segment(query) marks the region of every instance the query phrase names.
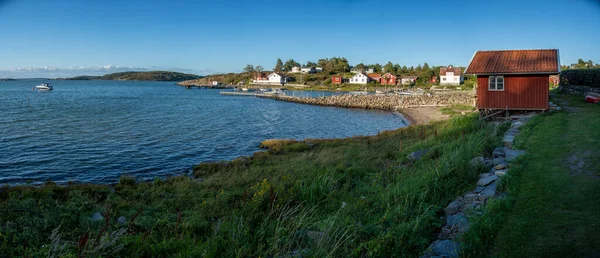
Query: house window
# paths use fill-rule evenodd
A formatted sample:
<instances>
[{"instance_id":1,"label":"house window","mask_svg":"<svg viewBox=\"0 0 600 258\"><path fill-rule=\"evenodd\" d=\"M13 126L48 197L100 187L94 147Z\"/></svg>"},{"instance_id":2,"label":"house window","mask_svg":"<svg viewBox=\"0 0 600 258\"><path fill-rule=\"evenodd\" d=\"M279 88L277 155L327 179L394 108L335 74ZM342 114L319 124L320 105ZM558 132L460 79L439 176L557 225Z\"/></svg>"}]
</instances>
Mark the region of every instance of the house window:
<instances>
[{"instance_id":1,"label":"house window","mask_svg":"<svg viewBox=\"0 0 600 258\"><path fill-rule=\"evenodd\" d=\"M363 82L366 80L363 78L362 81Z\"/></svg>"},{"instance_id":2,"label":"house window","mask_svg":"<svg viewBox=\"0 0 600 258\"><path fill-rule=\"evenodd\" d=\"M446 77L443 77L442 80L445 81L446 81Z\"/></svg>"},{"instance_id":3,"label":"house window","mask_svg":"<svg viewBox=\"0 0 600 258\"><path fill-rule=\"evenodd\" d=\"M503 91L504 89L504 77L502 76L490 76L489 79L489 84L488 89L494 91Z\"/></svg>"}]
</instances>

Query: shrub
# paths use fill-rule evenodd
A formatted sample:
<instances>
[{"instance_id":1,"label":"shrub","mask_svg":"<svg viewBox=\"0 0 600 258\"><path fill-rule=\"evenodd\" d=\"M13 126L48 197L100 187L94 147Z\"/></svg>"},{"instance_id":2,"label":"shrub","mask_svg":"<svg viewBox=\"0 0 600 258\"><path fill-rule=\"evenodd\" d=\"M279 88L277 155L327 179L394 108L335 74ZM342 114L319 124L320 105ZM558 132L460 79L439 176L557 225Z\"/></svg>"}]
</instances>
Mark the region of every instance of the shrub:
<instances>
[{"instance_id":1,"label":"shrub","mask_svg":"<svg viewBox=\"0 0 600 258\"><path fill-rule=\"evenodd\" d=\"M596 88L600 88L600 69L571 69L569 70L565 70L561 72L560 77L560 85L563 86L574 85L587 86Z\"/></svg>"}]
</instances>

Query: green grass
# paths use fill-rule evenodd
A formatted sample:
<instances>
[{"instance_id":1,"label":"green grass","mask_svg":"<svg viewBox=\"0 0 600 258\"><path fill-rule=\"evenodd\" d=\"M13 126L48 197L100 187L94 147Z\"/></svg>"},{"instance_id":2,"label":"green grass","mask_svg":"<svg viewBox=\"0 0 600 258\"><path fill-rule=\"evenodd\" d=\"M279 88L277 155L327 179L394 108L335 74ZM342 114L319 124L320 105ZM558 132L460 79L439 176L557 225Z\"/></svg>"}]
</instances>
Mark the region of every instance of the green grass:
<instances>
[{"instance_id":1,"label":"green grass","mask_svg":"<svg viewBox=\"0 0 600 258\"><path fill-rule=\"evenodd\" d=\"M509 199L497 200L496 204L488 206L484 214L465 237L468 246L466 256L473 257L489 256L494 257L596 257L600 254L600 160L597 156L600 150L600 105L583 104L583 98L578 96L557 95L552 101L568 104L573 112L560 112L536 117L525 126L515 141L517 147L527 150L527 155L518 161L509 173L509 177L503 180L503 186L509 193ZM578 169L576 165L579 161L583 161ZM578 158L573 163L573 155Z\"/></svg>"},{"instance_id":2,"label":"green grass","mask_svg":"<svg viewBox=\"0 0 600 258\"><path fill-rule=\"evenodd\" d=\"M468 165L473 157L489 153L500 141L499 135L494 135L492 126L478 121L474 115L431 124L384 132L376 136L329 140L288 141L272 144L273 149L227 162L200 164L193 169L199 180L177 177L141 183L125 176L115 187L100 185L79 185L59 186L49 183L41 187L23 186L1 188L0 197L0 253L6 256L29 256L77 257L80 253L86 256L185 257L277 257L296 252L311 257L416 257L434 240L442 222L440 218L447 203L474 186L481 171ZM426 148L430 149L425 158L411 163L406 157L410 152ZM91 221L89 216L98 211L105 213L106 221ZM128 219L124 226L117 225L116 219L122 215Z\"/></svg>"}]
</instances>

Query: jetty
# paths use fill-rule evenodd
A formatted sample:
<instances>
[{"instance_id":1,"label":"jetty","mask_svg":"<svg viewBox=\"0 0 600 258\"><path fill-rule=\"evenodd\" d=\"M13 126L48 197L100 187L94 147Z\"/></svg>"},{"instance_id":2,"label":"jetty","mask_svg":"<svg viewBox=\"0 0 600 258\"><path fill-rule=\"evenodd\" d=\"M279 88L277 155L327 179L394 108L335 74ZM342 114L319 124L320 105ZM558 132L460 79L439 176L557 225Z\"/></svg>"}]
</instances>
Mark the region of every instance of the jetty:
<instances>
[{"instance_id":1,"label":"jetty","mask_svg":"<svg viewBox=\"0 0 600 258\"><path fill-rule=\"evenodd\" d=\"M264 95L264 94L249 92L235 92L225 91L221 91L220 94L221 95L239 96L251 96Z\"/></svg>"}]
</instances>

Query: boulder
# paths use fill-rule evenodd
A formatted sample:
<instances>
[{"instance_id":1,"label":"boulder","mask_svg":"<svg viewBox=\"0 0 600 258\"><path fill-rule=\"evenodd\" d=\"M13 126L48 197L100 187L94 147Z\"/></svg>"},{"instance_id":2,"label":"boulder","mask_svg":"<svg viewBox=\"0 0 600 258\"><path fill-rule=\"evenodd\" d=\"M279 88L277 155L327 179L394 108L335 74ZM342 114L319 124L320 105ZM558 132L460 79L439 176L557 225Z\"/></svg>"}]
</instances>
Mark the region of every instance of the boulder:
<instances>
[{"instance_id":1,"label":"boulder","mask_svg":"<svg viewBox=\"0 0 600 258\"><path fill-rule=\"evenodd\" d=\"M451 257L452 258L458 257L459 254L461 249L460 244L455 242L451 240L437 240L430 245L430 248L434 255Z\"/></svg>"},{"instance_id":2,"label":"boulder","mask_svg":"<svg viewBox=\"0 0 600 258\"><path fill-rule=\"evenodd\" d=\"M506 165L504 164L499 164L493 167L495 168L493 169L498 170L502 170L506 168Z\"/></svg>"},{"instance_id":3,"label":"boulder","mask_svg":"<svg viewBox=\"0 0 600 258\"><path fill-rule=\"evenodd\" d=\"M479 194L478 199L480 201L485 201L489 198L493 197L496 193L497 185L497 180L489 185Z\"/></svg>"},{"instance_id":4,"label":"boulder","mask_svg":"<svg viewBox=\"0 0 600 258\"><path fill-rule=\"evenodd\" d=\"M127 219L123 216L119 217L117 220L117 224L121 225L125 225L127 223Z\"/></svg>"},{"instance_id":5,"label":"boulder","mask_svg":"<svg viewBox=\"0 0 600 258\"><path fill-rule=\"evenodd\" d=\"M487 177L491 175L491 173L483 173L479 175L480 180L482 178L483 178Z\"/></svg>"},{"instance_id":6,"label":"boulder","mask_svg":"<svg viewBox=\"0 0 600 258\"><path fill-rule=\"evenodd\" d=\"M486 186L495 181L499 178L497 177L499 176L493 175L483 178L481 178L477 183L478 186Z\"/></svg>"},{"instance_id":7,"label":"boulder","mask_svg":"<svg viewBox=\"0 0 600 258\"><path fill-rule=\"evenodd\" d=\"M495 175L501 177L506 175L507 174L507 170L497 170L496 172L495 170Z\"/></svg>"},{"instance_id":8,"label":"boulder","mask_svg":"<svg viewBox=\"0 0 600 258\"><path fill-rule=\"evenodd\" d=\"M447 215L451 215L455 214L459 211L463 204L463 202L459 200L456 200L452 202L444 209L445 214Z\"/></svg>"},{"instance_id":9,"label":"boulder","mask_svg":"<svg viewBox=\"0 0 600 258\"><path fill-rule=\"evenodd\" d=\"M525 154L525 151L521 150L506 149L506 160L511 161L513 161L520 156Z\"/></svg>"},{"instance_id":10,"label":"boulder","mask_svg":"<svg viewBox=\"0 0 600 258\"><path fill-rule=\"evenodd\" d=\"M499 157L504 157L504 149L500 147L496 147L498 148L495 148L493 152L493 156L494 158Z\"/></svg>"},{"instance_id":11,"label":"boulder","mask_svg":"<svg viewBox=\"0 0 600 258\"><path fill-rule=\"evenodd\" d=\"M95 213L91 216L91 220L94 221L99 221L104 219L101 213L97 212Z\"/></svg>"},{"instance_id":12,"label":"boulder","mask_svg":"<svg viewBox=\"0 0 600 258\"><path fill-rule=\"evenodd\" d=\"M472 192L477 193L479 193L485 189L485 187L483 186L477 186L475 190Z\"/></svg>"},{"instance_id":13,"label":"boulder","mask_svg":"<svg viewBox=\"0 0 600 258\"><path fill-rule=\"evenodd\" d=\"M498 158L494 158L493 161L493 165L495 166L502 165L506 165L506 161L505 158L499 157Z\"/></svg>"},{"instance_id":14,"label":"boulder","mask_svg":"<svg viewBox=\"0 0 600 258\"><path fill-rule=\"evenodd\" d=\"M468 202L469 202L473 201L477 199L478 195L477 193L468 193L463 196L463 199Z\"/></svg>"},{"instance_id":15,"label":"boulder","mask_svg":"<svg viewBox=\"0 0 600 258\"><path fill-rule=\"evenodd\" d=\"M453 230L451 231L457 232L459 235L467 231L470 227L470 225L466 216L464 213L458 213L454 215L450 215L446 217L446 223L445 227L451 229Z\"/></svg>"},{"instance_id":16,"label":"boulder","mask_svg":"<svg viewBox=\"0 0 600 258\"><path fill-rule=\"evenodd\" d=\"M419 160L424 156L426 155L429 150L430 149L424 149L422 150L417 151L410 153L407 157L408 159L414 162Z\"/></svg>"}]
</instances>

